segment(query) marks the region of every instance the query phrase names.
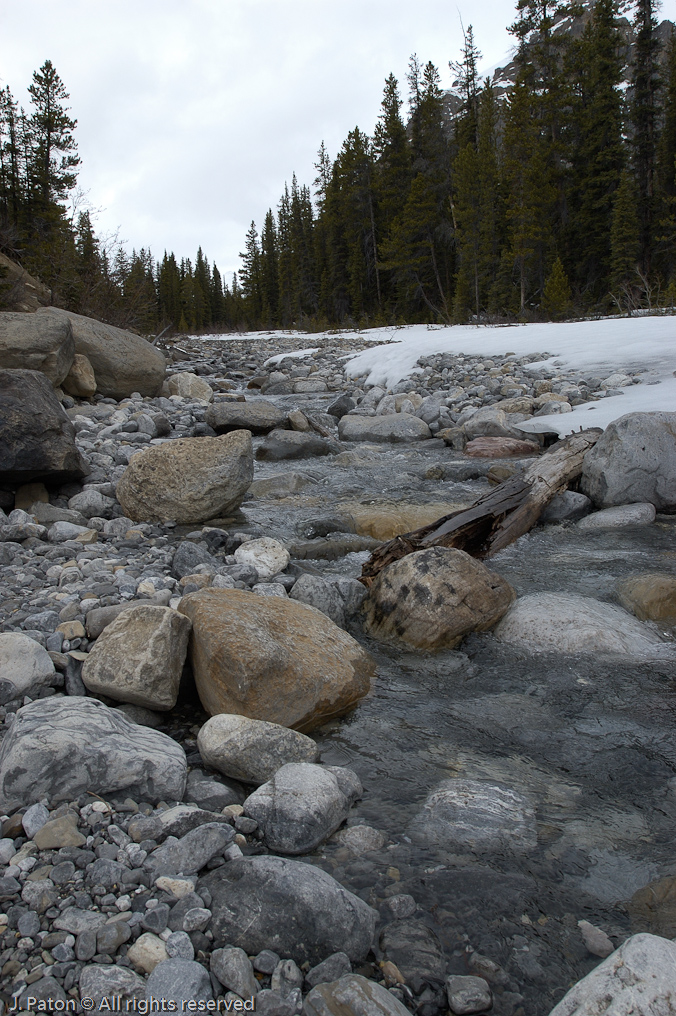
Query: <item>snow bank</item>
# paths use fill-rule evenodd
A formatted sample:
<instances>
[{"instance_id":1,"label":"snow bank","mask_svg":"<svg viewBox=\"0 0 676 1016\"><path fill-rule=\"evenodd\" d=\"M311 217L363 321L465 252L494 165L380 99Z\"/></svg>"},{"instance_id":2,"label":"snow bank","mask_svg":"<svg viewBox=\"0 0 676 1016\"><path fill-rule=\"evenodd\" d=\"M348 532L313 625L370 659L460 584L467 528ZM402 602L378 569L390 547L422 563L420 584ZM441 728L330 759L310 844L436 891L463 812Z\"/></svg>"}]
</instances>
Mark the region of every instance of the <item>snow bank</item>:
<instances>
[{"instance_id":1,"label":"snow bank","mask_svg":"<svg viewBox=\"0 0 676 1016\"><path fill-rule=\"evenodd\" d=\"M312 347L289 352L280 353L269 358L264 362L264 366L267 366L279 363L286 358L303 358L311 355L319 351L320 347Z\"/></svg>"}]
</instances>

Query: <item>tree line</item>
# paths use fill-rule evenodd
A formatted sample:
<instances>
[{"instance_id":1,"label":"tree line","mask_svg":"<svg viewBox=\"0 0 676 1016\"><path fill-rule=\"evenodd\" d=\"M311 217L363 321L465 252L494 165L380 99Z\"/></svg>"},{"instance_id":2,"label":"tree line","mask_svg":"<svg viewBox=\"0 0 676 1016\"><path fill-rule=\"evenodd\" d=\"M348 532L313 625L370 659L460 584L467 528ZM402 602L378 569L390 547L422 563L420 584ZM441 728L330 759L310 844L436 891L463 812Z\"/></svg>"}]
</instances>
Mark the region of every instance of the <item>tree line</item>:
<instances>
[{"instance_id":1,"label":"tree line","mask_svg":"<svg viewBox=\"0 0 676 1016\"><path fill-rule=\"evenodd\" d=\"M599 0L581 5L570 0L517 0L516 20L510 29L517 43L514 82L503 95L478 74L479 53L471 25L464 34L461 55L450 66L456 78L452 104L441 88L438 68L413 56L409 62L407 112L394 74L386 79L379 118L372 137L355 126L333 161L321 143L312 190L292 177L275 210L269 209L259 230L253 221L245 239L241 270L228 285L199 248L194 262L165 253L159 262L145 249L128 254L115 237L96 237L88 210L78 210L76 183L79 160L66 88L49 60L32 77L29 112L18 106L8 87L0 92L0 249L50 286L55 304L147 333L169 326L178 331L280 327L323 328L350 325L547 319L672 306L676 295L676 36L661 51L655 0L633 0L632 61L626 82L627 24L619 18L619 0ZM563 17L580 30L560 30Z\"/></svg>"}]
</instances>

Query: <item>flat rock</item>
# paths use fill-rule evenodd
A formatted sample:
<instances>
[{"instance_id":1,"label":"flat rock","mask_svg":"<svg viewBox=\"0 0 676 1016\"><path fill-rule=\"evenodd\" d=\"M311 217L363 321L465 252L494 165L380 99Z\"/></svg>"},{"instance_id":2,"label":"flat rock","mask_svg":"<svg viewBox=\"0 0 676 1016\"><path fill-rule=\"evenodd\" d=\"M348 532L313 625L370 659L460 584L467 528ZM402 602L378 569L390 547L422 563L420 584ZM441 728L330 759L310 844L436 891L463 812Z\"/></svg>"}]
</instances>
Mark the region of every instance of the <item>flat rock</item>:
<instances>
[{"instance_id":1,"label":"flat rock","mask_svg":"<svg viewBox=\"0 0 676 1016\"><path fill-rule=\"evenodd\" d=\"M598 653L616 655L637 659L672 659L674 654L673 648L662 640L654 630L637 620L620 607L577 594L548 592L530 594L517 600L496 628L494 634L499 640L524 647L534 652L545 652L593 654Z\"/></svg>"},{"instance_id":2,"label":"flat rock","mask_svg":"<svg viewBox=\"0 0 676 1016\"><path fill-rule=\"evenodd\" d=\"M633 613L639 620L676 625L676 577L666 573L639 573L617 583L617 594L622 606Z\"/></svg>"},{"instance_id":3,"label":"flat rock","mask_svg":"<svg viewBox=\"0 0 676 1016\"><path fill-rule=\"evenodd\" d=\"M86 931L95 931L100 927L106 923L106 915L104 914L71 906L62 911L61 915L55 919L54 926L57 930L61 930L76 935L78 935Z\"/></svg>"},{"instance_id":4,"label":"flat rock","mask_svg":"<svg viewBox=\"0 0 676 1016\"><path fill-rule=\"evenodd\" d=\"M589 514L578 523L578 529L585 530L594 530L612 528L618 528L635 525L649 525L655 521L656 513L654 505L650 503L637 503L608 508Z\"/></svg>"},{"instance_id":5,"label":"flat rock","mask_svg":"<svg viewBox=\"0 0 676 1016\"><path fill-rule=\"evenodd\" d=\"M196 803L199 807L208 811L219 812L230 804L241 804L243 800L243 795L236 787L207 776L198 770L191 770L188 777L185 795L185 800Z\"/></svg>"},{"instance_id":6,"label":"flat rock","mask_svg":"<svg viewBox=\"0 0 676 1016\"><path fill-rule=\"evenodd\" d=\"M249 489L249 494L256 498L277 498L286 497L292 494L297 493L316 482L313 478L299 472L288 472L254 480Z\"/></svg>"},{"instance_id":7,"label":"flat rock","mask_svg":"<svg viewBox=\"0 0 676 1016\"><path fill-rule=\"evenodd\" d=\"M218 434L240 429L248 430L253 434L264 434L276 428L282 427L285 422L287 415L283 410L266 400L261 399L238 403L223 401L217 402L210 406L205 416L205 421Z\"/></svg>"},{"instance_id":8,"label":"flat rock","mask_svg":"<svg viewBox=\"0 0 676 1016\"><path fill-rule=\"evenodd\" d=\"M375 911L319 868L296 860L271 856L253 856L234 860L207 875L203 881L211 893L212 922L210 928L213 933L215 947L230 945L240 947L249 955L255 955L267 948L281 956L293 958L299 965L307 961L313 966L334 952L342 951L354 962L363 961L371 948L377 915Z\"/></svg>"},{"instance_id":9,"label":"flat rock","mask_svg":"<svg viewBox=\"0 0 676 1016\"><path fill-rule=\"evenodd\" d=\"M170 875L189 874L200 871L212 857L221 855L226 847L233 841L235 834L234 829L227 823L204 823L178 839L171 838L152 852L146 860L146 864L154 873L155 877Z\"/></svg>"},{"instance_id":10,"label":"flat rock","mask_svg":"<svg viewBox=\"0 0 676 1016\"><path fill-rule=\"evenodd\" d=\"M511 789L481 781L462 779L451 779L443 783L429 795L420 814L416 817L411 827L411 835L431 844L441 844L457 850L488 851L510 850L518 853L531 851L536 846L537 840L534 809L530 801L521 794Z\"/></svg>"},{"instance_id":11,"label":"flat rock","mask_svg":"<svg viewBox=\"0 0 676 1016\"><path fill-rule=\"evenodd\" d=\"M346 415L340 419L338 430L340 439L344 441L355 442L387 442L398 443L425 440L432 436L429 427L424 421L413 415L404 413L397 413L392 415L371 417Z\"/></svg>"},{"instance_id":12,"label":"flat rock","mask_svg":"<svg viewBox=\"0 0 676 1016\"><path fill-rule=\"evenodd\" d=\"M605 507L649 502L659 511L673 512L676 508L676 413L656 412L652 413L629 413L610 423L593 448L585 455L580 487L598 506Z\"/></svg>"},{"instance_id":13,"label":"flat rock","mask_svg":"<svg viewBox=\"0 0 676 1016\"><path fill-rule=\"evenodd\" d=\"M116 700L159 711L171 710L176 703L191 625L186 616L168 607L139 604L121 613L105 628L88 654L82 669L82 680L90 691Z\"/></svg>"},{"instance_id":14,"label":"flat rock","mask_svg":"<svg viewBox=\"0 0 676 1016\"><path fill-rule=\"evenodd\" d=\"M409 554L383 569L375 579L365 602L366 626L370 634L378 639L402 642L420 649L454 648L469 631L486 631L496 624L515 599L515 594L508 582L462 550L434 547Z\"/></svg>"},{"instance_id":15,"label":"flat rock","mask_svg":"<svg viewBox=\"0 0 676 1016\"><path fill-rule=\"evenodd\" d=\"M537 454L541 451L539 445L512 437L487 437L477 437L466 443L464 450L465 454L471 457L488 458L501 458Z\"/></svg>"},{"instance_id":16,"label":"flat rock","mask_svg":"<svg viewBox=\"0 0 676 1016\"><path fill-rule=\"evenodd\" d=\"M0 317L0 369L23 369L42 372L53 387L58 387L70 372L75 352L72 328L69 321L49 316L16 312L1 312Z\"/></svg>"},{"instance_id":17,"label":"flat rock","mask_svg":"<svg viewBox=\"0 0 676 1016\"><path fill-rule=\"evenodd\" d=\"M136 725L119 712L94 699L68 697L37 700L21 708L0 749L0 806L6 813L46 797L52 802L74 799L88 791L101 795L123 792L135 800L181 799L184 793L187 767L183 749L173 740L160 732Z\"/></svg>"},{"instance_id":18,"label":"flat rock","mask_svg":"<svg viewBox=\"0 0 676 1016\"><path fill-rule=\"evenodd\" d=\"M309 763L290 763L279 769L270 780L255 791L244 801L244 814L256 820L268 847L278 853L293 855L308 853L327 839L345 820L354 801L361 796L362 788L357 776L351 770L334 767L324 767Z\"/></svg>"},{"instance_id":19,"label":"flat rock","mask_svg":"<svg viewBox=\"0 0 676 1016\"><path fill-rule=\"evenodd\" d=\"M315 762L320 754L315 741L305 735L277 724L233 714L217 714L205 723L199 731L197 742L201 757L206 764L227 776L246 783L261 784L273 777L276 772L288 763Z\"/></svg>"},{"instance_id":20,"label":"flat rock","mask_svg":"<svg viewBox=\"0 0 676 1016\"><path fill-rule=\"evenodd\" d=\"M306 731L348 711L368 692L375 669L372 659L355 640L317 610L286 598L265 597L235 589L205 589L183 597L178 608L194 622L189 654L199 696L206 711L212 716L218 713L236 713Z\"/></svg>"},{"instance_id":21,"label":"flat rock","mask_svg":"<svg viewBox=\"0 0 676 1016\"><path fill-rule=\"evenodd\" d=\"M253 463L251 437L247 431L238 431L223 436L180 439L144 449L133 457L117 486L116 495L126 514L135 521L154 522L172 520L182 524L198 523L224 515L240 506L253 477Z\"/></svg>"},{"instance_id":22,"label":"flat rock","mask_svg":"<svg viewBox=\"0 0 676 1016\"><path fill-rule=\"evenodd\" d=\"M306 996L303 1010L304 1016L408 1016L409 1010L383 986L358 974L347 974L336 981L317 985Z\"/></svg>"},{"instance_id":23,"label":"flat rock","mask_svg":"<svg viewBox=\"0 0 676 1016\"><path fill-rule=\"evenodd\" d=\"M106 998L119 997L126 1012L125 999L144 999L146 986L144 979L128 968L115 965L109 965L91 964L82 968L79 980L79 990L81 998L92 998L98 1007L102 999Z\"/></svg>"},{"instance_id":24,"label":"flat rock","mask_svg":"<svg viewBox=\"0 0 676 1016\"><path fill-rule=\"evenodd\" d=\"M54 665L46 650L35 641L27 636L19 633L9 632L0 634L0 705L50 685L54 678L55 672Z\"/></svg>"},{"instance_id":25,"label":"flat rock","mask_svg":"<svg viewBox=\"0 0 676 1016\"><path fill-rule=\"evenodd\" d=\"M517 429L515 424L526 417L516 413L506 413L500 408L493 406L478 408L468 419L461 421L469 443L477 438L491 437L496 438L512 438L520 441L524 440L523 432Z\"/></svg>"},{"instance_id":26,"label":"flat rock","mask_svg":"<svg viewBox=\"0 0 676 1016\"><path fill-rule=\"evenodd\" d=\"M303 459L332 454L336 449L333 443L313 432L300 432L288 430L274 429L268 433L256 451L256 459L263 461L280 461L288 459Z\"/></svg>"},{"instance_id":27,"label":"flat rock","mask_svg":"<svg viewBox=\"0 0 676 1016\"><path fill-rule=\"evenodd\" d=\"M81 478L89 472L89 468L75 445L75 431L46 376L40 372L21 369L4 370L0 371L0 404L2 408L0 419L0 480L14 484L24 484L36 479L43 479L61 483Z\"/></svg>"},{"instance_id":28,"label":"flat rock","mask_svg":"<svg viewBox=\"0 0 676 1016\"><path fill-rule=\"evenodd\" d=\"M667 1016L676 1009L676 943L650 934L638 934L629 938L613 953L573 987L551 1011L549 1016L596 1016L601 1013L613 1016Z\"/></svg>"}]
</instances>

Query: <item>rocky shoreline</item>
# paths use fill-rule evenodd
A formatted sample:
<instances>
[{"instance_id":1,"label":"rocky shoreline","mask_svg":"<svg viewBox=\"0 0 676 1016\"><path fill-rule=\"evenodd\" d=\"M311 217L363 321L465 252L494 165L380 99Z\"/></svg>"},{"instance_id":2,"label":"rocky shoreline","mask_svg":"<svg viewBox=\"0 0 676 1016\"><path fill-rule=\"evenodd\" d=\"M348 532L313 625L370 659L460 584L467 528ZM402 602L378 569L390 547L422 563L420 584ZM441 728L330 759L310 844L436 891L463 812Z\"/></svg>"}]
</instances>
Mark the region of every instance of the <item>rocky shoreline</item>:
<instances>
[{"instance_id":1,"label":"rocky shoreline","mask_svg":"<svg viewBox=\"0 0 676 1016\"><path fill-rule=\"evenodd\" d=\"M491 956L490 933L479 951L459 935L450 950L428 898L399 890L398 847L450 856L504 854L526 859L551 837L530 794L503 781L460 774L437 783L399 840L369 820L369 789L352 766L333 764L323 747L349 711L367 709L387 666L444 667L468 682L477 666L457 647L489 630L504 654L618 654L624 664L673 674L676 580L668 567L626 576L609 602L583 593L515 590L508 557L484 564L461 551L438 547L405 556L368 591L358 580L363 562L384 540L433 520L521 470L555 444L555 436L525 433L518 424L595 399L616 397L642 377L612 372L604 378L540 365L549 355L422 357L416 373L387 392L345 375L345 362L369 341L352 334L321 336L300 356L296 336L226 341L183 339L161 353L142 339L48 309L34 315L0 315L0 440L0 819L0 963L3 1005L61 1009L85 999L123 998L199 999L221 1009L255 998L255 1010L272 1015L492 1013L507 1016L593 1012L569 1004L570 969L589 974L584 1001L622 990L617 963L635 964L637 982L646 984L665 956L676 964L669 896L631 927L647 935L565 919L567 962L550 985L532 940L538 920L515 913L510 936L529 961L506 965ZM596 539L671 527L676 504L675 414L633 414L612 425L587 455L579 486L552 498L538 531ZM676 993L668 974L649 990Z\"/></svg>"}]
</instances>

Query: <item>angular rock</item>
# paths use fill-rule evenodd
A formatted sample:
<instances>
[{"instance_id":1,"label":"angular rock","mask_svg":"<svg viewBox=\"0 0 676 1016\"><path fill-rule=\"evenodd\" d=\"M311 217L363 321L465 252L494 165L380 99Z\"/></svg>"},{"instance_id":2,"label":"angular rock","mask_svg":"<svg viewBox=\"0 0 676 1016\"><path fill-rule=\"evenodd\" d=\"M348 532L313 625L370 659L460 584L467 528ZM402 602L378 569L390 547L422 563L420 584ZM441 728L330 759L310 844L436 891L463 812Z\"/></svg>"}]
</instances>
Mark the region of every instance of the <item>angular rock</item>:
<instances>
[{"instance_id":1,"label":"angular rock","mask_svg":"<svg viewBox=\"0 0 676 1016\"><path fill-rule=\"evenodd\" d=\"M648 626L637 620L620 607L591 598L569 593L534 593L517 599L493 633L499 640L523 647L534 652L551 652L577 654L615 654L635 659L674 659L674 648L666 643Z\"/></svg>"},{"instance_id":2,"label":"angular rock","mask_svg":"<svg viewBox=\"0 0 676 1016\"><path fill-rule=\"evenodd\" d=\"M585 455L580 488L600 507L648 502L652 503L658 511L676 512L676 413L657 412L653 413L629 413L612 422L592 449Z\"/></svg>"},{"instance_id":3,"label":"angular rock","mask_svg":"<svg viewBox=\"0 0 676 1016\"><path fill-rule=\"evenodd\" d=\"M299 861L270 856L253 856L231 861L206 876L203 881L211 893L212 931L216 948L226 944L242 948L250 956L269 949L300 964L307 961L314 965L332 953L343 951L354 963L363 960L371 947L377 915L375 911L321 869Z\"/></svg>"},{"instance_id":4,"label":"angular rock","mask_svg":"<svg viewBox=\"0 0 676 1016\"><path fill-rule=\"evenodd\" d=\"M262 461L279 461L289 459L302 459L331 454L336 450L335 444L313 432L307 433L288 430L275 429L270 431L256 451L256 459Z\"/></svg>"},{"instance_id":5,"label":"angular rock","mask_svg":"<svg viewBox=\"0 0 676 1016\"><path fill-rule=\"evenodd\" d=\"M36 371L14 369L0 371L0 480L16 484L23 484L39 478L61 483L81 478L90 471L75 444L75 430L58 400L47 377Z\"/></svg>"},{"instance_id":6,"label":"angular rock","mask_svg":"<svg viewBox=\"0 0 676 1016\"><path fill-rule=\"evenodd\" d=\"M181 799L184 793L187 768L184 751L174 740L159 732L132 723L117 710L110 709L97 700L71 697L37 700L21 708L0 749L0 806L6 813L46 797L52 802L69 801L88 791L101 795L124 792L135 800Z\"/></svg>"},{"instance_id":7,"label":"angular rock","mask_svg":"<svg viewBox=\"0 0 676 1016\"><path fill-rule=\"evenodd\" d=\"M74 356L72 365L62 384L63 390L68 394L80 398L90 398L96 393L97 387L95 376L91 363L85 355L76 352Z\"/></svg>"},{"instance_id":8,"label":"angular rock","mask_svg":"<svg viewBox=\"0 0 676 1016\"><path fill-rule=\"evenodd\" d=\"M537 842L534 808L524 796L509 788L493 785L485 782L465 779L451 779L443 783L427 797L422 811L415 819L411 827L411 834L429 843L448 844L459 850L485 851L506 850L521 852L532 850Z\"/></svg>"},{"instance_id":9,"label":"angular rock","mask_svg":"<svg viewBox=\"0 0 676 1016\"><path fill-rule=\"evenodd\" d=\"M490 437L495 438L513 438L523 442L523 432L515 428L515 423L525 418L519 414L511 413L507 414L500 408L493 406L488 406L475 410L467 420L460 420L463 424L465 433L469 442L476 438Z\"/></svg>"},{"instance_id":10,"label":"angular rock","mask_svg":"<svg viewBox=\"0 0 676 1016\"><path fill-rule=\"evenodd\" d=\"M540 516L540 522L547 523L553 523L565 521L578 521L590 512L592 508L591 500L585 495L574 491L566 490L554 496Z\"/></svg>"},{"instance_id":11,"label":"angular rock","mask_svg":"<svg viewBox=\"0 0 676 1016\"><path fill-rule=\"evenodd\" d=\"M350 961L346 954L342 952L337 952L328 957L307 972L305 979L306 983L312 988L320 984L331 982L337 980L346 975L351 973L351 966Z\"/></svg>"},{"instance_id":12,"label":"angular rock","mask_svg":"<svg viewBox=\"0 0 676 1016\"><path fill-rule=\"evenodd\" d=\"M91 648L82 668L82 680L90 692L153 710L165 711L173 708L177 700L182 670L186 655L191 624L184 615L167 607L140 604L120 613L105 629Z\"/></svg>"},{"instance_id":13,"label":"angular rock","mask_svg":"<svg viewBox=\"0 0 676 1016\"><path fill-rule=\"evenodd\" d=\"M204 379L193 373L187 372L181 372L168 376L167 383L170 394L211 403L213 400L213 391L211 387Z\"/></svg>"},{"instance_id":14,"label":"angular rock","mask_svg":"<svg viewBox=\"0 0 676 1016\"><path fill-rule=\"evenodd\" d=\"M425 984L438 984L443 983L446 971L446 962L441 945L437 936L431 928L421 920L397 920L385 926L380 934L379 941L380 948L386 958L396 966L414 992L420 993Z\"/></svg>"},{"instance_id":15,"label":"angular rock","mask_svg":"<svg viewBox=\"0 0 676 1016\"><path fill-rule=\"evenodd\" d=\"M119 997L121 1001L121 1008L126 1011L126 999L145 999L145 980L128 968L115 965L105 965L93 964L83 968L80 974L79 983L80 998L92 998L98 1007L103 998Z\"/></svg>"},{"instance_id":16,"label":"angular rock","mask_svg":"<svg viewBox=\"0 0 676 1016\"><path fill-rule=\"evenodd\" d=\"M211 812L219 812L230 804L242 804L243 796L239 790L234 787L207 776L198 770L192 770L188 775L186 790L184 797L187 801L196 803L199 807Z\"/></svg>"},{"instance_id":17,"label":"angular rock","mask_svg":"<svg viewBox=\"0 0 676 1016\"><path fill-rule=\"evenodd\" d=\"M486 631L498 622L515 598L514 590L503 578L463 551L438 547L409 554L383 569L376 578L365 603L366 625L371 635L382 640L400 641L420 649L454 648L469 631Z\"/></svg>"},{"instance_id":18,"label":"angular rock","mask_svg":"<svg viewBox=\"0 0 676 1016\"><path fill-rule=\"evenodd\" d=\"M33 839L38 849L46 850L72 846L83 846L87 838L78 831L76 816L66 815L46 822L34 835Z\"/></svg>"},{"instance_id":19,"label":"angular rock","mask_svg":"<svg viewBox=\"0 0 676 1016\"><path fill-rule=\"evenodd\" d=\"M337 583L328 581L321 576L317 575L303 574L296 581L290 593L291 598L314 607L324 613L339 627L344 627L346 618L345 602L341 596ZM363 590L365 588L359 584Z\"/></svg>"},{"instance_id":20,"label":"angular rock","mask_svg":"<svg viewBox=\"0 0 676 1016\"><path fill-rule=\"evenodd\" d=\"M70 321L76 353L86 356L94 371L98 393L104 396L111 396L119 400L137 392L145 396L157 396L165 379L166 360L162 352L138 335L72 312L51 307L39 310L35 316L59 321L65 319Z\"/></svg>"},{"instance_id":21,"label":"angular rock","mask_svg":"<svg viewBox=\"0 0 676 1016\"><path fill-rule=\"evenodd\" d=\"M289 763L315 762L320 754L316 743L305 735L277 724L233 714L217 714L205 723L199 731L197 742L201 757L207 765L232 778L247 783L261 784L268 780L283 766Z\"/></svg>"},{"instance_id":22,"label":"angular rock","mask_svg":"<svg viewBox=\"0 0 676 1016\"><path fill-rule=\"evenodd\" d=\"M189 832L206 824L219 821L227 824L228 819L224 815L210 813L192 805L180 804L162 812L159 820L160 829L155 836L150 838L160 839L166 836L183 837Z\"/></svg>"},{"instance_id":23,"label":"angular rock","mask_svg":"<svg viewBox=\"0 0 676 1016\"><path fill-rule=\"evenodd\" d=\"M348 711L368 692L375 667L371 658L358 643L317 610L285 598L265 597L235 589L205 589L183 597L178 608L193 621L189 652L200 700L208 714L236 713L306 731Z\"/></svg>"},{"instance_id":24,"label":"angular rock","mask_svg":"<svg viewBox=\"0 0 676 1016\"><path fill-rule=\"evenodd\" d=\"M103 495L97 490L89 488L69 499L69 509L82 515L85 519L98 518L110 518L112 510L116 505L115 499Z\"/></svg>"},{"instance_id":25,"label":"angular rock","mask_svg":"<svg viewBox=\"0 0 676 1016\"><path fill-rule=\"evenodd\" d=\"M340 396L327 407L327 412L338 420L340 419L356 407L356 401L345 394Z\"/></svg>"},{"instance_id":26,"label":"angular rock","mask_svg":"<svg viewBox=\"0 0 676 1016\"><path fill-rule=\"evenodd\" d=\"M50 685L55 675L54 665L46 650L35 641L27 636L19 633L9 632L0 634L0 705L8 702L13 699L33 694L42 688Z\"/></svg>"},{"instance_id":27,"label":"angular rock","mask_svg":"<svg viewBox=\"0 0 676 1016\"><path fill-rule=\"evenodd\" d=\"M179 1011L184 1000L207 1001L214 999L208 971L197 961L172 958L159 963L151 973L146 983L146 999L158 999L177 1003Z\"/></svg>"},{"instance_id":28,"label":"angular rock","mask_svg":"<svg viewBox=\"0 0 676 1016\"><path fill-rule=\"evenodd\" d=\"M244 950L234 947L217 949L212 952L210 962L210 970L225 988L243 998L248 998L258 993L260 986L254 975L252 964Z\"/></svg>"},{"instance_id":29,"label":"angular rock","mask_svg":"<svg viewBox=\"0 0 676 1016\"><path fill-rule=\"evenodd\" d=\"M162 875L190 874L200 871L212 857L221 855L226 847L233 841L235 834L234 829L228 823L205 823L189 832L179 839L170 838L161 846L155 849L146 860L146 865L155 873L155 877Z\"/></svg>"},{"instance_id":30,"label":"angular rock","mask_svg":"<svg viewBox=\"0 0 676 1016\"><path fill-rule=\"evenodd\" d=\"M243 565L249 565L255 568L259 578L264 580L272 578L284 570L290 561L290 554L278 541L268 537L264 537L246 542L239 546L235 551L234 556L237 563Z\"/></svg>"},{"instance_id":31,"label":"angular rock","mask_svg":"<svg viewBox=\"0 0 676 1016\"><path fill-rule=\"evenodd\" d=\"M650 934L638 934L629 938L611 955L577 983L551 1011L549 1016L595 1016L600 1013L616 1016L665 1016L676 1008L676 943Z\"/></svg>"},{"instance_id":32,"label":"angular rock","mask_svg":"<svg viewBox=\"0 0 676 1016\"><path fill-rule=\"evenodd\" d=\"M61 543L70 540L78 540L85 543L97 542L97 532L85 526L81 526L66 522L55 522L50 528L48 532L48 540L52 543Z\"/></svg>"},{"instance_id":33,"label":"angular rock","mask_svg":"<svg viewBox=\"0 0 676 1016\"><path fill-rule=\"evenodd\" d=\"M149 974L161 963L168 959L165 943L156 935L150 932L146 932L141 934L128 951L127 956L137 969Z\"/></svg>"},{"instance_id":34,"label":"angular rock","mask_svg":"<svg viewBox=\"0 0 676 1016\"><path fill-rule=\"evenodd\" d=\"M343 778L339 784L336 767L324 767L310 763L290 763L279 769L269 782L258 788L244 801L244 813L257 821L267 847L279 853L294 855L308 853L325 840L342 824L355 800L361 795L362 789L358 779L351 770L343 770Z\"/></svg>"},{"instance_id":35,"label":"angular rock","mask_svg":"<svg viewBox=\"0 0 676 1016\"><path fill-rule=\"evenodd\" d=\"M350 973L333 982L320 984L312 989L306 997L303 1010L304 1016L408 1016L409 1010L383 986L360 975Z\"/></svg>"},{"instance_id":36,"label":"angular rock","mask_svg":"<svg viewBox=\"0 0 676 1016\"><path fill-rule=\"evenodd\" d=\"M205 421L218 434L240 429L248 430L253 434L264 434L275 428L282 427L286 420L288 414L268 400L261 399L242 403L236 403L228 401L220 401L210 406L205 415Z\"/></svg>"},{"instance_id":37,"label":"angular rock","mask_svg":"<svg viewBox=\"0 0 676 1016\"><path fill-rule=\"evenodd\" d=\"M676 577L666 573L640 573L620 581L617 586L617 594L622 606L633 613L639 620L676 625Z\"/></svg>"},{"instance_id":38,"label":"angular rock","mask_svg":"<svg viewBox=\"0 0 676 1016\"><path fill-rule=\"evenodd\" d=\"M338 429L340 440L354 442L387 442L398 443L424 440L432 436L428 425L422 420L415 416L405 413L398 413L394 415L372 417L345 415L340 420Z\"/></svg>"},{"instance_id":39,"label":"angular rock","mask_svg":"<svg viewBox=\"0 0 676 1016\"><path fill-rule=\"evenodd\" d=\"M1 312L0 317L0 369L22 369L40 372L45 375L52 386L57 387L63 382L71 369L75 353L72 329L69 321L40 315L15 312Z\"/></svg>"},{"instance_id":40,"label":"angular rock","mask_svg":"<svg viewBox=\"0 0 676 1016\"><path fill-rule=\"evenodd\" d=\"M148 448L135 455L118 483L116 495L126 514L135 521L153 522L171 520L184 524L198 523L224 515L240 506L253 477L253 460L250 434L246 431L238 431L224 436L181 439Z\"/></svg>"},{"instance_id":41,"label":"angular rock","mask_svg":"<svg viewBox=\"0 0 676 1016\"><path fill-rule=\"evenodd\" d=\"M650 503L637 503L607 508L588 515L578 523L578 528L582 530L596 530L610 528L618 528L634 525L649 525L655 521L655 507Z\"/></svg>"},{"instance_id":42,"label":"angular rock","mask_svg":"<svg viewBox=\"0 0 676 1016\"><path fill-rule=\"evenodd\" d=\"M55 919L54 926L57 930L61 930L75 935L79 935L85 932L98 930L106 921L106 915L97 912L80 909L76 907L68 907Z\"/></svg>"},{"instance_id":43,"label":"angular rock","mask_svg":"<svg viewBox=\"0 0 676 1016\"><path fill-rule=\"evenodd\" d=\"M109 624L110 624L124 611L131 609L129 602L122 602L122 603L104 607L95 608L87 612L85 624L88 639L97 639Z\"/></svg>"}]
</instances>

